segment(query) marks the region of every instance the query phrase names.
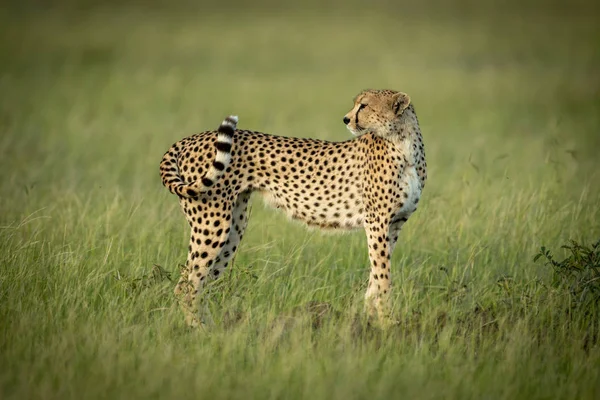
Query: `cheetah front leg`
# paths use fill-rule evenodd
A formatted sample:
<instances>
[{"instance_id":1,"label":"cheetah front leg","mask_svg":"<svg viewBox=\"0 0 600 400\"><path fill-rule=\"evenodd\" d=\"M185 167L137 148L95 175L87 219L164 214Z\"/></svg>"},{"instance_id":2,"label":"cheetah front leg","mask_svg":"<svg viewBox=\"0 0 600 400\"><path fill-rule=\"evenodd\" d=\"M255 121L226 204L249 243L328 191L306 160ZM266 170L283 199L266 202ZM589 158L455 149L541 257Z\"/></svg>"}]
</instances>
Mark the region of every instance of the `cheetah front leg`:
<instances>
[{"instance_id":1,"label":"cheetah front leg","mask_svg":"<svg viewBox=\"0 0 600 400\"><path fill-rule=\"evenodd\" d=\"M365 296L365 306L367 313L371 318L376 316L381 326L386 326L391 323L389 301L391 289L390 259L391 255L390 236L390 227L389 222L386 218L376 217L373 220L368 222L365 228L366 231L371 269L368 287Z\"/></svg>"},{"instance_id":2,"label":"cheetah front leg","mask_svg":"<svg viewBox=\"0 0 600 400\"><path fill-rule=\"evenodd\" d=\"M403 216L398 218L391 222L389 235L390 239L390 257L392 255L398 240L401 230L408 218Z\"/></svg>"}]
</instances>

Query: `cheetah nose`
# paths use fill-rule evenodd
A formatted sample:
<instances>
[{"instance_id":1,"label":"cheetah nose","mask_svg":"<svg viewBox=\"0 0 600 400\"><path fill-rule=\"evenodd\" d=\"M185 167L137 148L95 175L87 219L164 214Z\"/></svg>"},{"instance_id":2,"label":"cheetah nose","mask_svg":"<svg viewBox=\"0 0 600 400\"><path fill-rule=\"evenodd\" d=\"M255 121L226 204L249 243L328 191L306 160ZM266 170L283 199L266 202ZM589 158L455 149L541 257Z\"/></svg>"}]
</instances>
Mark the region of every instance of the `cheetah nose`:
<instances>
[{"instance_id":1,"label":"cheetah nose","mask_svg":"<svg viewBox=\"0 0 600 400\"><path fill-rule=\"evenodd\" d=\"M344 125L345 123L346 125L350 122L350 118L346 116L343 118Z\"/></svg>"}]
</instances>

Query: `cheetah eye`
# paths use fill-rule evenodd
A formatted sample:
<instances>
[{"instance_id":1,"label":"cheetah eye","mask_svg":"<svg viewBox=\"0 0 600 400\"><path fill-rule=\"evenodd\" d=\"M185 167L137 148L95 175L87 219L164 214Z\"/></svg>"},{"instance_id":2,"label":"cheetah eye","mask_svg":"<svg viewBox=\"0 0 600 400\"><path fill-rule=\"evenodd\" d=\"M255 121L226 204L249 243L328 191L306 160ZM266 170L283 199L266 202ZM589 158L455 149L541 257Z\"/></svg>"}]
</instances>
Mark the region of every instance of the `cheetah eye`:
<instances>
[{"instance_id":1,"label":"cheetah eye","mask_svg":"<svg viewBox=\"0 0 600 400\"><path fill-rule=\"evenodd\" d=\"M362 102L359 106L359 110L361 110L365 108L366 107L368 106L366 104L362 104Z\"/></svg>"}]
</instances>

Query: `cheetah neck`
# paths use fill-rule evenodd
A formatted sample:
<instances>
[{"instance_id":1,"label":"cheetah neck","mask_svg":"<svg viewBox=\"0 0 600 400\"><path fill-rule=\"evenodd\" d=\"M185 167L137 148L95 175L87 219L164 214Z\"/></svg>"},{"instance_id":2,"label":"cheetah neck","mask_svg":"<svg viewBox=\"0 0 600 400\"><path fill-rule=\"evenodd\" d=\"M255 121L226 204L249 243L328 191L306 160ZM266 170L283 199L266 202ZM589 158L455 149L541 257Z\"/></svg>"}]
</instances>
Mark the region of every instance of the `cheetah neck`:
<instances>
[{"instance_id":1,"label":"cheetah neck","mask_svg":"<svg viewBox=\"0 0 600 400\"><path fill-rule=\"evenodd\" d=\"M391 136L390 140L392 143L395 150L401 153L409 165L415 165L421 156L422 148L422 137L421 132L416 114L412 105L410 105L404 112L399 123L396 127L396 135Z\"/></svg>"}]
</instances>

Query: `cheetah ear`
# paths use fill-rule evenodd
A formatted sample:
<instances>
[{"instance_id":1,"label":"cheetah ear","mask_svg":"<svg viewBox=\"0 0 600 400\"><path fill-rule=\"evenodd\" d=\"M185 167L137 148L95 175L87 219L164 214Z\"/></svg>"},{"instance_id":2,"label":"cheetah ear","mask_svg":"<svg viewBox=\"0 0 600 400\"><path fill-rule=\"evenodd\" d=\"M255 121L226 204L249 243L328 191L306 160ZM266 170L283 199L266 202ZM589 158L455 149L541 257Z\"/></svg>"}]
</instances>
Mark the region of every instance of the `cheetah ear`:
<instances>
[{"instance_id":1,"label":"cheetah ear","mask_svg":"<svg viewBox=\"0 0 600 400\"><path fill-rule=\"evenodd\" d=\"M399 115L409 106L410 102L410 98L407 94L402 92L397 92L399 93L394 94L392 98L392 108L396 114L397 115Z\"/></svg>"}]
</instances>

